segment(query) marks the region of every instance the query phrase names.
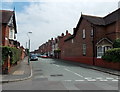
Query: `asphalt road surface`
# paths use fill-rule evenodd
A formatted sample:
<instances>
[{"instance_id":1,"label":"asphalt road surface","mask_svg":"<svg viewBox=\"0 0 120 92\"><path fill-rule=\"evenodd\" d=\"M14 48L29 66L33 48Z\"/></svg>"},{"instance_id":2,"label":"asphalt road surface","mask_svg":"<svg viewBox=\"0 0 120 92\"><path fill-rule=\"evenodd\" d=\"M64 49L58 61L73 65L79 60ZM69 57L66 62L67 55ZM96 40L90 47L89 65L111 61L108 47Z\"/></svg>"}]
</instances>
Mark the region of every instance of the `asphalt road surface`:
<instances>
[{"instance_id":1,"label":"asphalt road surface","mask_svg":"<svg viewBox=\"0 0 120 92\"><path fill-rule=\"evenodd\" d=\"M50 59L46 58L39 58L39 60L37 61L31 61L33 72L33 76L31 79L23 81L7 83L3 84L2 89L5 90L110 90L110 91L107 92L112 92L111 90L118 90L119 89L118 76L116 76L109 74L94 70L81 67L77 65L72 64L61 60Z\"/></svg>"}]
</instances>

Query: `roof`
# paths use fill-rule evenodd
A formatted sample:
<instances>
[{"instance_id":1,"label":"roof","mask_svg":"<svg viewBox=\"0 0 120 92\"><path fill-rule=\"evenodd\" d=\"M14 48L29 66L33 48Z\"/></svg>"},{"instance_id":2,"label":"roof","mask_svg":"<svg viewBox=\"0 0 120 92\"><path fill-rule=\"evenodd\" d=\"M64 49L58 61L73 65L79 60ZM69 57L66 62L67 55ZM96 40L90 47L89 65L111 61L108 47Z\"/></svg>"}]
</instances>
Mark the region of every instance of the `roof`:
<instances>
[{"instance_id":1,"label":"roof","mask_svg":"<svg viewBox=\"0 0 120 92\"><path fill-rule=\"evenodd\" d=\"M11 20L10 19L14 12L13 11L1 10L0 9L0 13L2 16L0 18L0 22L3 23L7 23Z\"/></svg>"},{"instance_id":2,"label":"roof","mask_svg":"<svg viewBox=\"0 0 120 92\"><path fill-rule=\"evenodd\" d=\"M101 17L92 16L88 15L82 15L81 17L96 25L105 25L105 22L103 18Z\"/></svg>"},{"instance_id":3,"label":"roof","mask_svg":"<svg viewBox=\"0 0 120 92\"><path fill-rule=\"evenodd\" d=\"M111 13L104 17L93 16L89 15L84 15L82 14L78 23L76 27L75 29L74 27L74 31L73 35L72 35L65 40L66 41L70 40L70 39L74 38L78 30L76 29L78 29L80 24L83 18L84 19L85 19L89 22L95 25L102 26L106 26L117 21L119 19L120 21L120 8L117 9L117 10Z\"/></svg>"},{"instance_id":4,"label":"roof","mask_svg":"<svg viewBox=\"0 0 120 92\"><path fill-rule=\"evenodd\" d=\"M73 36L75 35L70 35L69 37L64 40L65 41L67 41L75 37Z\"/></svg>"},{"instance_id":5,"label":"roof","mask_svg":"<svg viewBox=\"0 0 120 92\"><path fill-rule=\"evenodd\" d=\"M109 14L103 18L105 22L106 25L110 24L118 20L119 18L120 20L120 8L115 11Z\"/></svg>"},{"instance_id":6,"label":"roof","mask_svg":"<svg viewBox=\"0 0 120 92\"><path fill-rule=\"evenodd\" d=\"M15 29L15 33L17 33L16 24L15 15L14 11L4 10L0 10L0 15L3 15L1 16L0 17L0 23L7 24L8 24L12 16L13 16L13 22Z\"/></svg>"}]
</instances>

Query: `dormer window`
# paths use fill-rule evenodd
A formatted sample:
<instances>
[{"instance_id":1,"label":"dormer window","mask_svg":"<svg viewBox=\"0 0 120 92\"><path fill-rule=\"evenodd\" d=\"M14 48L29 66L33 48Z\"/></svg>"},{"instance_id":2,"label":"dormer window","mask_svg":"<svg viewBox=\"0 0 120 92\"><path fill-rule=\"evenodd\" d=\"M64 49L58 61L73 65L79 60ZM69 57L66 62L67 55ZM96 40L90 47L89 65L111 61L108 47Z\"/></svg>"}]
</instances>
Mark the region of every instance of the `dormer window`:
<instances>
[{"instance_id":1,"label":"dormer window","mask_svg":"<svg viewBox=\"0 0 120 92\"><path fill-rule=\"evenodd\" d=\"M84 40L86 35L85 34L85 29L83 29L83 38Z\"/></svg>"}]
</instances>

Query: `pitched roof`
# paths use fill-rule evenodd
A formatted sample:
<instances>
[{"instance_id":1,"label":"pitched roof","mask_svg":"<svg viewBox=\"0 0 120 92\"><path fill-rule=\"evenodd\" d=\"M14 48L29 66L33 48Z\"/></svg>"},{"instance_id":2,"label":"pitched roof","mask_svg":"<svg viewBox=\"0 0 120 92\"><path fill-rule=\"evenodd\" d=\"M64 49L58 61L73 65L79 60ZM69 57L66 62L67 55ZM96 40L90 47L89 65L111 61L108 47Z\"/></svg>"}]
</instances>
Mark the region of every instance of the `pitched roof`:
<instances>
[{"instance_id":1,"label":"pitched roof","mask_svg":"<svg viewBox=\"0 0 120 92\"><path fill-rule=\"evenodd\" d=\"M105 26L112 23L117 21L119 19L120 21L120 8L115 11L111 13L104 17L93 16L89 15L84 15L82 14L78 23L76 27L75 29L74 27L74 31L73 35L70 36L66 39L64 40L67 41L74 38L78 30L76 29L78 29L80 24L83 18L84 19L85 19L89 22L95 25L101 26Z\"/></svg>"},{"instance_id":2,"label":"pitched roof","mask_svg":"<svg viewBox=\"0 0 120 92\"><path fill-rule=\"evenodd\" d=\"M82 15L81 17L96 25L105 25L105 22L103 18L101 17L92 16L88 15Z\"/></svg>"},{"instance_id":3,"label":"pitched roof","mask_svg":"<svg viewBox=\"0 0 120 92\"><path fill-rule=\"evenodd\" d=\"M12 16L14 12L13 11L1 10L0 9L0 13L2 16L0 18L0 22L3 23L7 23L11 20L10 19Z\"/></svg>"},{"instance_id":4,"label":"pitched roof","mask_svg":"<svg viewBox=\"0 0 120 92\"><path fill-rule=\"evenodd\" d=\"M0 23L7 24L8 24L12 16L13 16L13 22L15 29L15 33L17 33L17 29L16 24L15 14L14 11L4 10L0 10L0 15L3 15L1 16L0 17Z\"/></svg>"},{"instance_id":5,"label":"pitched roof","mask_svg":"<svg viewBox=\"0 0 120 92\"><path fill-rule=\"evenodd\" d=\"M118 20L119 18L120 20L120 8L115 11L109 14L103 18L105 22L106 25L110 24Z\"/></svg>"}]
</instances>

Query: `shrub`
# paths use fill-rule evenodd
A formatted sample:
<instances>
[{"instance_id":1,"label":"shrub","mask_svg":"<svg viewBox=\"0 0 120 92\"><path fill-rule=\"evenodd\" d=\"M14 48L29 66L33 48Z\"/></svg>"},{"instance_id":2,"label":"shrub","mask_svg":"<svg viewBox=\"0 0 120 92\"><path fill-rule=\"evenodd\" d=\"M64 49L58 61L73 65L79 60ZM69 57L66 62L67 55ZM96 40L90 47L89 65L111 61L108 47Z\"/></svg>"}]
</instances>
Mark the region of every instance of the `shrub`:
<instances>
[{"instance_id":1,"label":"shrub","mask_svg":"<svg viewBox=\"0 0 120 92\"><path fill-rule=\"evenodd\" d=\"M113 47L116 48L120 48L120 38L119 38L115 40L113 44Z\"/></svg>"},{"instance_id":2,"label":"shrub","mask_svg":"<svg viewBox=\"0 0 120 92\"><path fill-rule=\"evenodd\" d=\"M2 49L2 64L4 64L4 62L8 56L9 54L10 58L10 63L13 64L20 60L21 53L21 49L18 49L14 47L10 47L5 46L1 47Z\"/></svg>"},{"instance_id":3,"label":"shrub","mask_svg":"<svg viewBox=\"0 0 120 92\"><path fill-rule=\"evenodd\" d=\"M106 52L102 57L102 59L107 61L110 62L120 62L120 48L115 48L111 49L107 51Z\"/></svg>"}]
</instances>

